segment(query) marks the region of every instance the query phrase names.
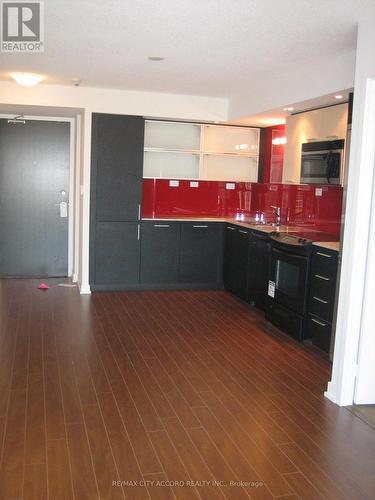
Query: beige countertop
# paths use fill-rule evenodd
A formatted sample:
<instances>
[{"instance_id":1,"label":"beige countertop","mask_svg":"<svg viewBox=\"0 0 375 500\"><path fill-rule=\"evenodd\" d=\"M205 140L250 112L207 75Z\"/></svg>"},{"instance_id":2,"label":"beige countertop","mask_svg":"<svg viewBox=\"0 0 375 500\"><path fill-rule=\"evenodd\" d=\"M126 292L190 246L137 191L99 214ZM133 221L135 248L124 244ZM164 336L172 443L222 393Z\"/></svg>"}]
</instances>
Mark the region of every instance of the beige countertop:
<instances>
[{"instance_id":1,"label":"beige countertop","mask_svg":"<svg viewBox=\"0 0 375 500\"><path fill-rule=\"evenodd\" d=\"M324 248L336 251L338 252L340 249L340 242L336 241L338 242L314 242L313 245Z\"/></svg>"}]
</instances>

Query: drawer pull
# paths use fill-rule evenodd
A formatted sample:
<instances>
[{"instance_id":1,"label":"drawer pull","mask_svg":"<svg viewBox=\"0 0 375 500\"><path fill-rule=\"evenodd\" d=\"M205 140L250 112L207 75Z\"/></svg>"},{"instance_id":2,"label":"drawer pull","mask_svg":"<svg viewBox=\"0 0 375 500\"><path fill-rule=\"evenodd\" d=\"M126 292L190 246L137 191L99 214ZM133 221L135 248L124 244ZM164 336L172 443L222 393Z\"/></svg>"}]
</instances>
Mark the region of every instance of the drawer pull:
<instances>
[{"instance_id":1,"label":"drawer pull","mask_svg":"<svg viewBox=\"0 0 375 500\"><path fill-rule=\"evenodd\" d=\"M327 325L327 324L320 321L316 319L312 318L311 317L311 321L323 327L326 327Z\"/></svg>"},{"instance_id":2,"label":"drawer pull","mask_svg":"<svg viewBox=\"0 0 375 500\"><path fill-rule=\"evenodd\" d=\"M226 229L233 231L235 231L235 228L227 226Z\"/></svg>"},{"instance_id":3,"label":"drawer pull","mask_svg":"<svg viewBox=\"0 0 375 500\"><path fill-rule=\"evenodd\" d=\"M164 228L166 227L167 228L171 226L168 224L154 224L154 227L157 228Z\"/></svg>"},{"instance_id":4,"label":"drawer pull","mask_svg":"<svg viewBox=\"0 0 375 500\"><path fill-rule=\"evenodd\" d=\"M328 304L328 301L325 300L315 296L313 296L313 299L319 302L324 304Z\"/></svg>"},{"instance_id":5,"label":"drawer pull","mask_svg":"<svg viewBox=\"0 0 375 500\"><path fill-rule=\"evenodd\" d=\"M315 253L320 256L328 258L332 258L332 255L320 252Z\"/></svg>"},{"instance_id":6,"label":"drawer pull","mask_svg":"<svg viewBox=\"0 0 375 500\"><path fill-rule=\"evenodd\" d=\"M316 274L314 274L314 278L315 277L322 280L326 281L330 281L330 278L320 275Z\"/></svg>"},{"instance_id":7,"label":"drawer pull","mask_svg":"<svg viewBox=\"0 0 375 500\"><path fill-rule=\"evenodd\" d=\"M208 228L208 225L193 225L193 228Z\"/></svg>"},{"instance_id":8,"label":"drawer pull","mask_svg":"<svg viewBox=\"0 0 375 500\"><path fill-rule=\"evenodd\" d=\"M243 230L237 230L241 233L244 234L248 234L248 232Z\"/></svg>"}]
</instances>

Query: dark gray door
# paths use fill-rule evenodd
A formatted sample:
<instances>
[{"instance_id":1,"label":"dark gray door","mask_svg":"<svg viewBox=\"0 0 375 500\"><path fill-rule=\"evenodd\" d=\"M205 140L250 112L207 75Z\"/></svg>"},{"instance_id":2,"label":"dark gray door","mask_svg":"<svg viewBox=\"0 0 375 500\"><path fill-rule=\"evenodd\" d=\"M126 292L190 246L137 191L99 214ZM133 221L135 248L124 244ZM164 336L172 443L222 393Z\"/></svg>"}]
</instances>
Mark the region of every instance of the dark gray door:
<instances>
[{"instance_id":1,"label":"dark gray door","mask_svg":"<svg viewBox=\"0 0 375 500\"><path fill-rule=\"evenodd\" d=\"M69 183L70 126L67 122L59 122L30 120L23 124L9 123L3 118L0 122L0 277L29 277L68 276L68 217L61 217L59 202L68 202Z\"/></svg>"}]
</instances>

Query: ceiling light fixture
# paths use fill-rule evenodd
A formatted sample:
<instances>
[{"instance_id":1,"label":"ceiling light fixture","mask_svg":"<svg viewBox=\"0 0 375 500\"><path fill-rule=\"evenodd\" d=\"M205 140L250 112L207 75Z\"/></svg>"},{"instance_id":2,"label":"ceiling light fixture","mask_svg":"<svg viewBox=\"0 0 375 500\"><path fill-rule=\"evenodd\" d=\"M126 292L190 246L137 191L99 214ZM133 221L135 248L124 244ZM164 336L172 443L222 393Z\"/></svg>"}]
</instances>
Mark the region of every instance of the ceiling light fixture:
<instances>
[{"instance_id":1,"label":"ceiling light fixture","mask_svg":"<svg viewBox=\"0 0 375 500\"><path fill-rule=\"evenodd\" d=\"M286 144L287 140L287 138L285 137L277 137L272 140L272 144L275 145L282 145Z\"/></svg>"},{"instance_id":2,"label":"ceiling light fixture","mask_svg":"<svg viewBox=\"0 0 375 500\"><path fill-rule=\"evenodd\" d=\"M286 111L293 111L294 109L294 107L284 107L283 110Z\"/></svg>"},{"instance_id":3,"label":"ceiling light fixture","mask_svg":"<svg viewBox=\"0 0 375 500\"><path fill-rule=\"evenodd\" d=\"M165 59L165 57L161 56L148 56L148 59L151 61L161 61Z\"/></svg>"},{"instance_id":4,"label":"ceiling light fixture","mask_svg":"<svg viewBox=\"0 0 375 500\"><path fill-rule=\"evenodd\" d=\"M26 87L32 87L37 85L42 81L44 77L41 75L30 73L11 73L11 77L19 84Z\"/></svg>"},{"instance_id":5,"label":"ceiling light fixture","mask_svg":"<svg viewBox=\"0 0 375 500\"><path fill-rule=\"evenodd\" d=\"M343 95L337 94L339 95L335 95L334 98L335 99L340 100L338 99L342 99L345 97Z\"/></svg>"}]
</instances>

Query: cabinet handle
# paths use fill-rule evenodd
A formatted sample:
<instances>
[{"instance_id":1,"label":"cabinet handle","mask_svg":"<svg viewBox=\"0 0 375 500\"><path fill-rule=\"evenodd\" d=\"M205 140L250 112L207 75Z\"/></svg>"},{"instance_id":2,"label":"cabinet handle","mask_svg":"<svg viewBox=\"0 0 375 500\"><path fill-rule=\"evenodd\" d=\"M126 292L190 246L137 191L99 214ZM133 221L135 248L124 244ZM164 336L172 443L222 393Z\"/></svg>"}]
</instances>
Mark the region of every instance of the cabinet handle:
<instances>
[{"instance_id":1,"label":"cabinet handle","mask_svg":"<svg viewBox=\"0 0 375 500\"><path fill-rule=\"evenodd\" d=\"M208 228L208 225L193 225L193 228Z\"/></svg>"},{"instance_id":2,"label":"cabinet handle","mask_svg":"<svg viewBox=\"0 0 375 500\"><path fill-rule=\"evenodd\" d=\"M154 224L154 227L157 228L167 228L171 226L168 224Z\"/></svg>"},{"instance_id":3,"label":"cabinet handle","mask_svg":"<svg viewBox=\"0 0 375 500\"><path fill-rule=\"evenodd\" d=\"M327 325L327 324L320 321L316 319L312 318L311 317L311 321L323 327L326 327Z\"/></svg>"},{"instance_id":4,"label":"cabinet handle","mask_svg":"<svg viewBox=\"0 0 375 500\"><path fill-rule=\"evenodd\" d=\"M332 255L320 252L315 253L320 256L328 258L332 258Z\"/></svg>"},{"instance_id":5,"label":"cabinet handle","mask_svg":"<svg viewBox=\"0 0 375 500\"><path fill-rule=\"evenodd\" d=\"M235 231L235 228L227 226L226 229L233 231Z\"/></svg>"},{"instance_id":6,"label":"cabinet handle","mask_svg":"<svg viewBox=\"0 0 375 500\"><path fill-rule=\"evenodd\" d=\"M320 275L316 274L314 274L314 278L315 277L322 280L326 281L330 281L330 278Z\"/></svg>"},{"instance_id":7,"label":"cabinet handle","mask_svg":"<svg viewBox=\"0 0 375 500\"><path fill-rule=\"evenodd\" d=\"M137 224L137 239L139 242L140 238L140 224Z\"/></svg>"},{"instance_id":8,"label":"cabinet handle","mask_svg":"<svg viewBox=\"0 0 375 500\"><path fill-rule=\"evenodd\" d=\"M248 234L248 232L243 230L237 230L241 233L244 234Z\"/></svg>"},{"instance_id":9,"label":"cabinet handle","mask_svg":"<svg viewBox=\"0 0 375 500\"><path fill-rule=\"evenodd\" d=\"M138 220L142 219L141 218L141 204L138 204Z\"/></svg>"},{"instance_id":10,"label":"cabinet handle","mask_svg":"<svg viewBox=\"0 0 375 500\"><path fill-rule=\"evenodd\" d=\"M328 301L325 300L315 296L313 296L313 299L319 302L324 304L328 304Z\"/></svg>"}]
</instances>

